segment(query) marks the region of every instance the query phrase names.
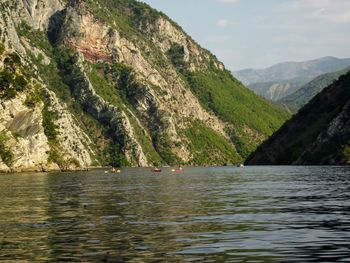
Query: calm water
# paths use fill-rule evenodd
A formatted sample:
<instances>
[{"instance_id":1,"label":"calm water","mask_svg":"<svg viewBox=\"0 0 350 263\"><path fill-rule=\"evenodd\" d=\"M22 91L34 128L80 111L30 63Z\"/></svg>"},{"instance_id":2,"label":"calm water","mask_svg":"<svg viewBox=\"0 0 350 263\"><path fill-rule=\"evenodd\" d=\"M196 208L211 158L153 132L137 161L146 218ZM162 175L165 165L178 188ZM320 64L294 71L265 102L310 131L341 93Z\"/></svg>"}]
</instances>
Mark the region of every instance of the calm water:
<instances>
[{"instance_id":1,"label":"calm water","mask_svg":"<svg viewBox=\"0 0 350 263\"><path fill-rule=\"evenodd\" d=\"M126 169L119 175L104 174L102 169L83 173L55 174L5 174L0 176L0 260L38 262L42 261L91 262L350 262L350 167L257 167L226 168L186 168L184 173L171 173L168 167L162 174L154 174L148 169Z\"/></svg>"}]
</instances>

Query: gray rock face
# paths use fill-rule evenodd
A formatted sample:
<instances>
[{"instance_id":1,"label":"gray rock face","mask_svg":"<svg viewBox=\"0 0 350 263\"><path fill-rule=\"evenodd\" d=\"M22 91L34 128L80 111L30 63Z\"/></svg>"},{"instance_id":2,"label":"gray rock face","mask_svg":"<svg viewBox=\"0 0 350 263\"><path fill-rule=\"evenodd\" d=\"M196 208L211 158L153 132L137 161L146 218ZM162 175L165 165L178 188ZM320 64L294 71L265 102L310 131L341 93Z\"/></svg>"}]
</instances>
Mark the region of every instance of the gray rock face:
<instances>
[{"instance_id":1,"label":"gray rock face","mask_svg":"<svg viewBox=\"0 0 350 263\"><path fill-rule=\"evenodd\" d=\"M120 138L121 142L124 146L123 150L128 160L132 165L137 166L149 166L153 164L149 163L140 145L135 137L134 130L126 114L122 110L115 106L107 102L101 97L97 95L92 85L88 79L88 78L85 74L82 82L79 87L74 90L75 95L80 98L82 105L86 107L88 112L97 119L102 121L103 120L113 124L112 128L116 138Z\"/></svg>"},{"instance_id":2,"label":"gray rock face","mask_svg":"<svg viewBox=\"0 0 350 263\"><path fill-rule=\"evenodd\" d=\"M46 1L38 0L23 0L23 6L26 11L21 13L22 18L31 26L35 29L42 30L46 30L49 24L49 20L56 12L61 10L64 8L64 4L62 0L44 0ZM20 5L21 1L18 1Z\"/></svg>"},{"instance_id":3,"label":"gray rock face","mask_svg":"<svg viewBox=\"0 0 350 263\"><path fill-rule=\"evenodd\" d=\"M59 170L58 165L49 161L49 156L50 146L47 137L44 132L42 110L43 112L43 102L38 103L34 108L28 108L25 104L28 94L21 93L11 100L0 99L0 132L6 135L8 139L6 145L13 154L13 162L10 168L0 160L0 171L24 171ZM43 30L47 29L49 19L56 12L63 8L62 2L51 0L47 1L27 0L7 2L7 8L1 3L3 10L0 17L0 23L3 27L2 38L7 51L0 58L0 67L4 66L2 62L6 55L14 51L20 54L22 58L22 63L27 63L28 54L25 50L31 50L35 53L45 55L42 51L35 47L32 47L28 41L20 38L17 32L18 25L21 21L25 21L30 26L38 30ZM59 113L59 118L55 121L59 129L59 142L65 154L66 158L74 158L83 167L90 166L94 160L91 158L92 151L88 146L91 142L87 135L83 133L72 116L61 102L57 98L54 93L46 89L47 94L50 99L50 108ZM45 57L43 63L47 65L50 64L49 58ZM45 89L45 86L40 79L35 79L41 84L41 89Z\"/></svg>"},{"instance_id":4,"label":"gray rock face","mask_svg":"<svg viewBox=\"0 0 350 263\"><path fill-rule=\"evenodd\" d=\"M72 114L68 110L65 104L60 101L55 94L55 93L47 89L44 90L49 101L49 110L53 111L57 114L57 118L55 122L58 128L58 140L63 152L68 158L72 158L78 161L82 168L88 168L93 162L91 154L94 154L93 150L89 146L93 143L86 133L81 130Z\"/></svg>"},{"instance_id":5,"label":"gray rock face","mask_svg":"<svg viewBox=\"0 0 350 263\"><path fill-rule=\"evenodd\" d=\"M14 155L14 162L11 168L15 170L38 170L50 168L58 168L47 163L49 149L48 141L44 133L44 130L41 124L42 120L41 110L43 105L39 105L34 109L29 109L23 105L26 95L20 95L14 99L2 102L0 105L0 131L8 136L9 140L6 145L10 148ZM2 165L5 171L10 169L3 164Z\"/></svg>"}]
</instances>

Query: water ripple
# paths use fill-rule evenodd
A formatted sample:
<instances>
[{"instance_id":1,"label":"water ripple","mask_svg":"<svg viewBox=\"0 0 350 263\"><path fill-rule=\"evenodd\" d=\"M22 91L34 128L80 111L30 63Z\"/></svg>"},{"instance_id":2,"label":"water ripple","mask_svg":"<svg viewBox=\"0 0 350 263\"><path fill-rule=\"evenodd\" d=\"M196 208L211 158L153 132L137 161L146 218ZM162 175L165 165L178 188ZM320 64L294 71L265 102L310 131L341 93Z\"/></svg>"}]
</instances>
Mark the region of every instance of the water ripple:
<instances>
[{"instance_id":1,"label":"water ripple","mask_svg":"<svg viewBox=\"0 0 350 263\"><path fill-rule=\"evenodd\" d=\"M346 167L247 167L243 169L231 167L186 168L183 174L171 174L171 167L156 175L146 169L124 169L120 175L105 174L101 169L83 173L55 174L8 174L0 176L0 260L10 262L62 262L234 262L350 262L350 169Z\"/></svg>"}]
</instances>

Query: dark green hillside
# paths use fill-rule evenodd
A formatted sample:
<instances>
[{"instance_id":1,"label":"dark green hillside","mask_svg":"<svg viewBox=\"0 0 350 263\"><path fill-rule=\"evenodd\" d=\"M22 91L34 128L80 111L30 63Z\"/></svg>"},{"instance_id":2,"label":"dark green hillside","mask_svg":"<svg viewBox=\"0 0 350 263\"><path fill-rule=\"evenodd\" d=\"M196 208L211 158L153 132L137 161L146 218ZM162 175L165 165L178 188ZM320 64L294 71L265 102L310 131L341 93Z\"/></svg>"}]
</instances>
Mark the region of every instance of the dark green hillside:
<instances>
[{"instance_id":1,"label":"dark green hillside","mask_svg":"<svg viewBox=\"0 0 350 263\"><path fill-rule=\"evenodd\" d=\"M350 72L345 75L341 76L338 81L326 88L306 105L290 120L268 140L259 147L247 160L247 164L345 164L349 162L350 126Z\"/></svg>"},{"instance_id":2,"label":"dark green hillside","mask_svg":"<svg viewBox=\"0 0 350 263\"><path fill-rule=\"evenodd\" d=\"M212 72L209 71L205 72L200 72L188 76L189 85L195 94L197 95L204 107L212 111L219 116L225 121L234 125L234 129L230 130L232 140L236 145L239 152L244 159L250 152L254 150L256 146L259 142L259 138L254 138L244 132L245 128L249 127L252 133L259 137L259 135L264 137L269 136L280 127L281 123L289 117L289 114L285 112L280 108L269 103L246 88L238 81L232 77L228 71L222 71Z\"/></svg>"}]
</instances>

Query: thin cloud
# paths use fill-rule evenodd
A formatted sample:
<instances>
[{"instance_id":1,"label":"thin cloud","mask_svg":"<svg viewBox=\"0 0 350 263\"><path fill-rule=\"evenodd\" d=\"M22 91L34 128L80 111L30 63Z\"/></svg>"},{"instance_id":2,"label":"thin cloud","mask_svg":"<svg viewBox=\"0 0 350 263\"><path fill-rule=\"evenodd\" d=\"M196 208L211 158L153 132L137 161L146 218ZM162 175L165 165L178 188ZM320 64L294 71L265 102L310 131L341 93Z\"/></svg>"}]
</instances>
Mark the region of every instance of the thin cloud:
<instances>
[{"instance_id":1,"label":"thin cloud","mask_svg":"<svg viewBox=\"0 0 350 263\"><path fill-rule=\"evenodd\" d=\"M329 6L331 1L327 0L295 0L293 1L285 1L278 5L277 10L277 11L284 12L291 12L303 10L312 9L316 9L325 8ZM343 0L338 0L339 2L343 2ZM334 1L332 2L336 2L338 1Z\"/></svg>"},{"instance_id":2,"label":"thin cloud","mask_svg":"<svg viewBox=\"0 0 350 263\"><path fill-rule=\"evenodd\" d=\"M212 36L208 36L205 40L206 42L211 43L223 43L228 41L232 39L233 38L229 35L216 35Z\"/></svg>"},{"instance_id":3,"label":"thin cloud","mask_svg":"<svg viewBox=\"0 0 350 263\"><path fill-rule=\"evenodd\" d=\"M226 19L220 19L216 22L216 26L224 28L228 26L229 26L230 22Z\"/></svg>"},{"instance_id":4,"label":"thin cloud","mask_svg":"<svg viewBox=\"0 0 350 263\"><path fill-rule=\"evenodd\" d=\"M216 2L226 4L228 4L236 3L240 0L216 0Z\"/></svg>"},{"instance_id":5,"label":"thin cloud","mask_svg":"<svg viewBox=\"0 0 350 263\"><path fill-rule=\"evenodd\" d=\"M217 19L216 23L215 23L217 27L224 28L235 25L237 25L237 23L227 20L229 19L222 18L218 20Z\"/></svg>"},{"instance_id":6,"label":"thin cloud","mask_svg":"<svg viewBox=\"0 0 350 263\"><path fill-rule=\"evenodd\" d=\"M322 21L335 24L340 23L350 23L350 0L339 0L335 1L325 0L295 0L293 1L286 1L282 3L277 7L276 11L287 16L298 17L300 18L299 21L302 19Z\"/></svg>"},{"instance_id":7,"label":"thin cloud","mask_svg":"<svg viewBox=\"0 0 350 263\"><path fill-rule=\"evenodd\" d=\"M323 20L333 23L350 23L350 11L346 11L348 12L338 13L332 13L320 12L316 12L312 14L311 18Z\"/></svg>"}]
</instances>

